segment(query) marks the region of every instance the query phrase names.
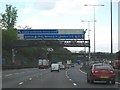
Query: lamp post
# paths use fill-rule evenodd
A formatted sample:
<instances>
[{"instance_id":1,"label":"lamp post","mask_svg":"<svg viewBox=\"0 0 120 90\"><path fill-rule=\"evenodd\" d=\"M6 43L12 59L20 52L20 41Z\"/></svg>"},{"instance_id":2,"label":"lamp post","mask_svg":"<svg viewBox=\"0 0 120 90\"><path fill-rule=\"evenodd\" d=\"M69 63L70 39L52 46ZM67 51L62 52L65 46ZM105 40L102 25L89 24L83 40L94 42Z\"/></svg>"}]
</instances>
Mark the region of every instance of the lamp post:
<instances>
[{"instance_id":1,"label":"lamp post","mask_svg":"<svg viewBox=\"0 0 120 90\"><path fill-rule=\"evenodd\" d=\"M111 1L111 54L113 54L113 45L112 42L113 44L112 35L112 0Z\"/></svg>"},{"instance_id":2,"label":"lamp post","mask_svg":"<svg viewBox=\"0 0 120 90\"><path fill-rule=\"evenodd\" d=\"M92 6L94 10L94 54L96 50L95 42L96 44L95 39L95 24L96 20L95 15L95 10L96 6L105 6L101 4L95 5L90 5L86 4L83 6Z\"/></svg>"},{"instance_id":3,"label":"lamp post","mask_svg":"<svg viewBox=\"0 0 120 90\"><path fill-rule=\"evenodd\" d=\"M88 24L88 29L86 31L88 30L88 40L90 40L90 22L94 22L95 21L83 20L80 22L87 22Z\"/></svg>"},{"instance_id":4,"label":"lamp post","mask_svg":"<svg viewBox=\"0 0 120 90\"><path fill-rule=\"evenodd\" d=\"M90 40L90 22L95 22L93 21L83 20L80 22L87 22L88 24L88 29L86 29L86 31L88 30L88 40ZM89 65L90 63L90 57L91 59L90 50L90 46L89 49ZM86 48L85 46L85 50L86 52ZM85 33L86 33L87 32L85 32Z\"/></svg>"}]
</instances>

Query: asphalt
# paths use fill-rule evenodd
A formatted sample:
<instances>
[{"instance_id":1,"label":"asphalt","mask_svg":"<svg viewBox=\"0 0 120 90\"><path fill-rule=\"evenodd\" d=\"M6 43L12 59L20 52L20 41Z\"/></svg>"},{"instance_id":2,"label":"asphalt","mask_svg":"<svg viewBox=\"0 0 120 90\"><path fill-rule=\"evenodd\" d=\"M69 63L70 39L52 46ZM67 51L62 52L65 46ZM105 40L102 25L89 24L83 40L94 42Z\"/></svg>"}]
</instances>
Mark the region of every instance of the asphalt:
<instances>
[{"instance_id":1,"label":"asphalt","mask_svg":"<svg viewBox=\"0 0 120 90\"><path fill-rule=\"evenodd\" d=\"M80 67L82 66L78 65L75 65L75 67L71 67L68 69L64 70L60 70L60 72L55 71L51 72L50 68L48 69L41 69L35 68L25 69L13 70L9 70L3 71L2 76L2 87L5 88L118 88L118 84L116 83L115 85L107 84L99 82L94 83L96 84L91 84L87 83L86 77L86 73L85 70L81 70Z\"/></svg>"}]
</instances>

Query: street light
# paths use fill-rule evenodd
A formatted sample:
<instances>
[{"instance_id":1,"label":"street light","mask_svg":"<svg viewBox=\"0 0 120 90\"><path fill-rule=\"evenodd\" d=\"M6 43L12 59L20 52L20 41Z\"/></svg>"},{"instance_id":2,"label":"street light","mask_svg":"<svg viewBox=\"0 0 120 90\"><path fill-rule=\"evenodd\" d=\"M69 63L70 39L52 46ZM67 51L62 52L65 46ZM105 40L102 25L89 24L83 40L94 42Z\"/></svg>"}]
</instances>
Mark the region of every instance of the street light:
<instances>
[{"instance_id":1,"label":"street light","mask_svg":"<svg viewBox=\"0 0 120 90\"><path fill-rule=\"evenodd\" d=\"M85 34L88 29L88 31L88 40L90 40L90 22L94 22L95 21L83 20L80 22L87 22L88 23L88 27L89 28L85 30ZM89 49L89 64L90 62L90 57L91 59L90 50L90 46ZM86 51L86 46L85 48L85 53Z\"/></svg>"},{"instance_id":2,"label":"street light","mask_svg":"<svg viewBox=\"0 0 120 90\"><path fill-rule=\"evenodd\" d=\"M111 54L113 54L113 46L112 33L112 0L111 0L110 4L111 2L111 10L110 8L111 14Z\"/></svg>"},{"instance_id":3,"label":"street light","mask_svg":"<svg viewBox=\"0 0 120 90\"><path fill-rule=\"evenodd\" d=\"M83 6L92 6L94 10L94 54L96 49L95 44L95 21L96 23L95 14L95 7L98 6L105 6L101 4L95 5L90 5L86 4Z\"/></svg>"},{"instance_id":4,"label":"street light","mask_svg":"<svg viewBox=\"0 0 120 90\"><path fill-rule=\"evenodd\" d=\"M80 22L87 22L88 24L88 29L86 29L86 31L88 30L88 40L90 40L90 22L94 22L95 21L83 20ZM85 33L86 33L87 32L85 32Z\"/></svg>"}]
</instances>

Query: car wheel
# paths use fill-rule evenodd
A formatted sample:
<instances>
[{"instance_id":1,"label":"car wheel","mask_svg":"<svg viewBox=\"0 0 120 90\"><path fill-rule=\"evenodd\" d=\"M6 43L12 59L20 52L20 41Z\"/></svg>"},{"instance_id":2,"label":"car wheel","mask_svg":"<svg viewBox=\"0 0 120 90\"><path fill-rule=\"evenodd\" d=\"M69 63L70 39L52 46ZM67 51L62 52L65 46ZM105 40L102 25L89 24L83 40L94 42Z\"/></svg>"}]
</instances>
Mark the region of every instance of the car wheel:
<instances>
[{"instance_id":1,"label":"car wheel","mask_svg":"<svg viewBox=\"0 0 120 90\"><path fill-rule=\"evenodd\" d=\"M112 80L111 83L114 84L115 84L115 80Z\"/></svg>"},{"instance_id":2,"label":"car wheel","mask_svg":"<svg viewBox=\"0 0 120 90\"><path fill-rule=\"evenodd\" d=\"M87 81L89 84L90 81L87 77Z\"/></svg>"},{"instance_id":3,"label":"car wheel","mask_svg":"<svg viewBox=\"0 0 120 90\"><path fill-rule=\"evenodd\" d=\"M58 71L59 73L59 70Z\"/></svg>"},{"instance_id":4,"label":"car wheel","mask_svg":"<svg viewBox=\"0 0 120 90\"><path fill-rule=\"evenodd\" d=\"M111 83L109 82L111 81L106 81L107 84Z\"/></svg>"},{"instance_id":5,"label":"car wheel","mask_svg":"<svg viewBox=\"0 0 120 90\"><path fill-rule=\"evenodd\" d=\"M52 73L52 70L51 71Z\"/></svg>"},{"instance_id":6,"label":"car wheel","mask_svg":"<svg viewBox=\"0 0 120 90\"><path fill-rule=\"evenodd\" d=\"M95 81L91 78L90 80L89 80L91 84Z\"/></svg>"}]
</instances>

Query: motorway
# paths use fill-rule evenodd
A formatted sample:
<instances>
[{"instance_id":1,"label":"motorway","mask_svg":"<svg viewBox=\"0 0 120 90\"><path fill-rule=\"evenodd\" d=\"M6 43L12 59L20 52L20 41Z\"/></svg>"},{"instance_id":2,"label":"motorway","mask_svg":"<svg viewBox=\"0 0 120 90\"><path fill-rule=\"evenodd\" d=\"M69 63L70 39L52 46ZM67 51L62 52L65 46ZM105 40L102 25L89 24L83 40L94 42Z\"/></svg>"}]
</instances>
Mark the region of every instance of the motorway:
<instances>
[{"instance_id":1,"label":"motorway","mask_svg":"<svg viewBox=\"0 0 120 90\"><path fill-rule=\"evenodd\" d=\"M99 82L99 83L97 82L94 84L87 83L86 77L86 73L80 70L80 66L79 65L75 65L75 67L71 67L68 69L64 70L60 70L60 72L55 71L51 72L49 67L49 69L40 69L36 68L22 69L10 70L6 70L2 72L2 77L1 76L0 78L2 78L2 84L2 88L118 88L118 84L117 83L114 85L110 84L106 84L103 82Z\"/></svg>"}]
</instances>

